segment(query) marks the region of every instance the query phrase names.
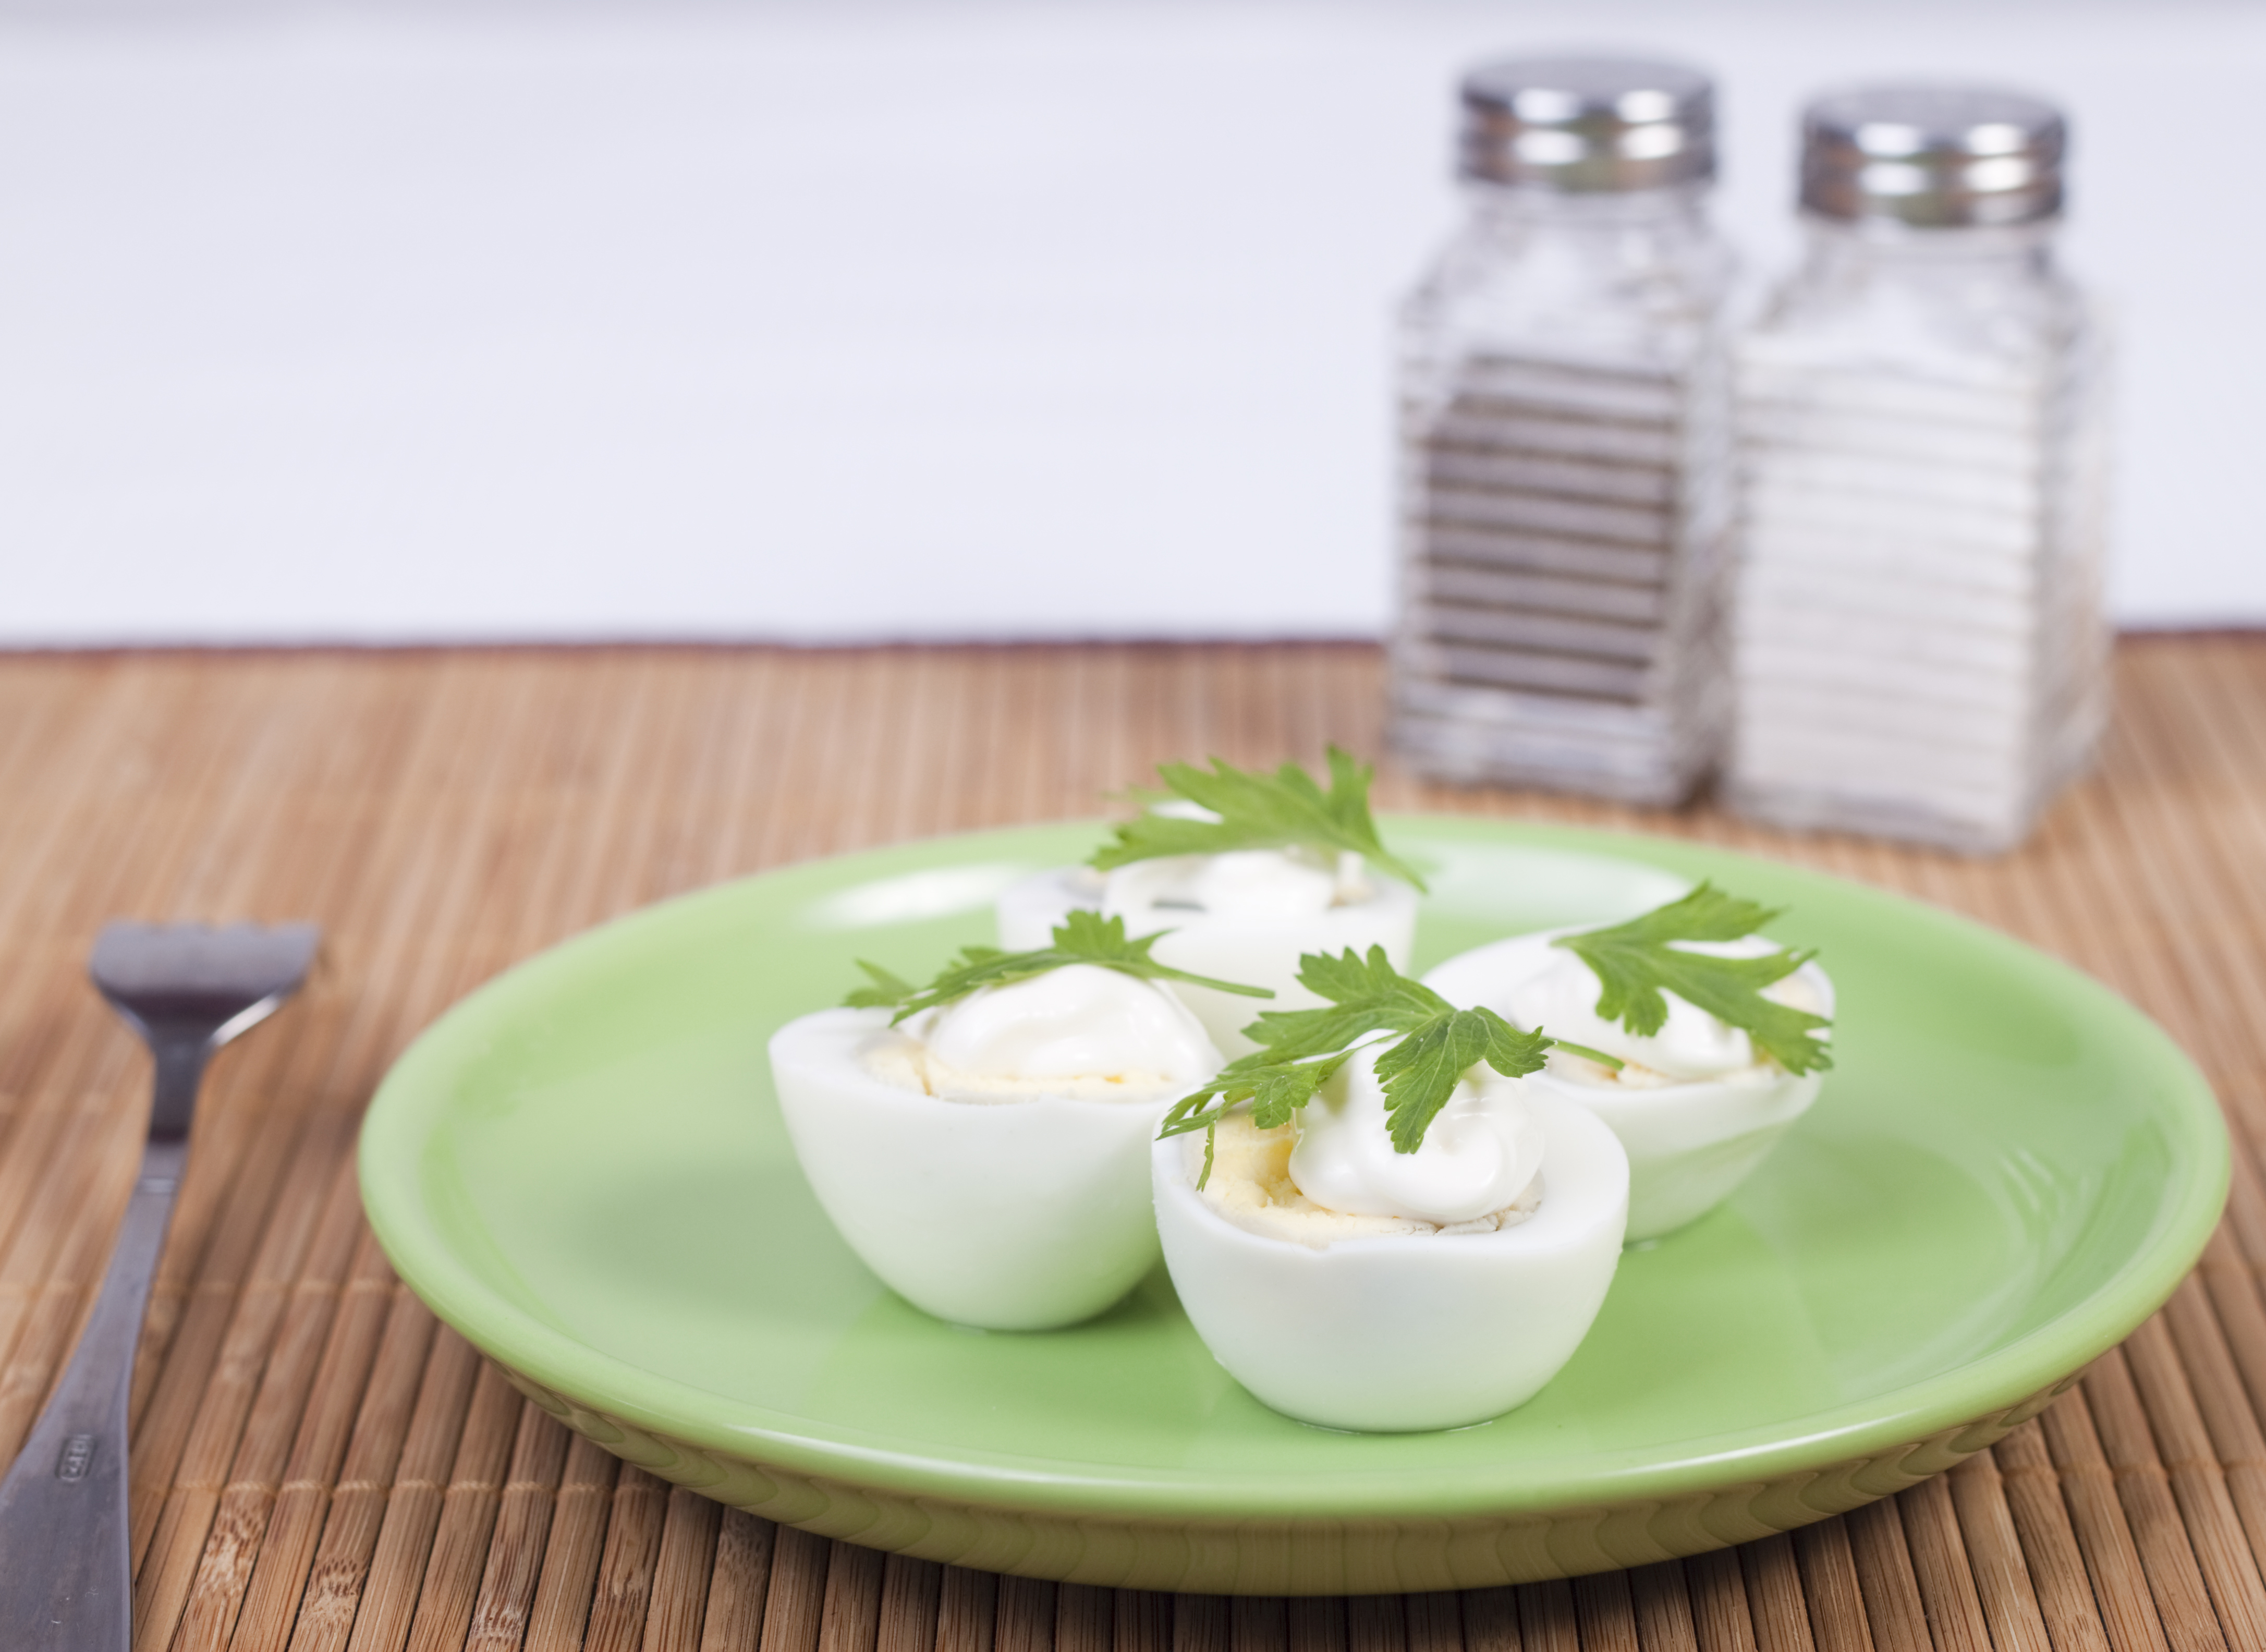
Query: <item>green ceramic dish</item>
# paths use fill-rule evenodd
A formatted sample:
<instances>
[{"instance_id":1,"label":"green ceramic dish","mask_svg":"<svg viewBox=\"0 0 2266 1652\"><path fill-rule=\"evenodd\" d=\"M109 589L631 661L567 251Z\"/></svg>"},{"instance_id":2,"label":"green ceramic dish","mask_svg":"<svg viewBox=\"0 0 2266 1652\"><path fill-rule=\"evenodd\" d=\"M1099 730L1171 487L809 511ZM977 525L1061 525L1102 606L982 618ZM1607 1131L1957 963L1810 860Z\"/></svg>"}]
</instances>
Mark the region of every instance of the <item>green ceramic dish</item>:
<instances>
[{"instance_id":1,"label":"green ceramic dish","mask_svg":"<svg viewBox=\"0 0 2266 1652\"><path fill-rule=\"evenodd\" d=\"M1639 1564L1784 1530L1897 1490L1999 1438L2158 1306L2193 1262L2220 1211L2229 1170L2224 1125L2201 1076L2151 1021L2091 980L1998 934L1926 907L1822 876L1687 844L1446 818L1400 818L1388 835L1436 869L1418 942L1420 967L1501 934L1641 910L1701 874L1794 910L1773 932L1821 948L1841 992L1838 1068L1819 1103L1728 1205L1652 1248L1629 1252L1598 1321L1570 1365L1528 1406L1476 1429L1371 1437L1314 1430L1263 1409L1207 1357L1160 1271L1103 1319L1066 1332L983 1335L935 1322L888 1294L837 1239L797 1172L768 1089L764 1041L786 1019L837 1000L861 955L917 975L961 941L990 938L989 901L1007 879L1087 852L1097 829L1064 825L946 839L793 867L672 902L594 931L511 971L454 1007L406 1053L376 1096L362 1138L362 1188L378 1236L404 1279L543 1405L626 1458L734 1504L825 1534L944 1561L1097 1584L1259 1594L1466 1588Z\"/></svg>"}]
</instances>

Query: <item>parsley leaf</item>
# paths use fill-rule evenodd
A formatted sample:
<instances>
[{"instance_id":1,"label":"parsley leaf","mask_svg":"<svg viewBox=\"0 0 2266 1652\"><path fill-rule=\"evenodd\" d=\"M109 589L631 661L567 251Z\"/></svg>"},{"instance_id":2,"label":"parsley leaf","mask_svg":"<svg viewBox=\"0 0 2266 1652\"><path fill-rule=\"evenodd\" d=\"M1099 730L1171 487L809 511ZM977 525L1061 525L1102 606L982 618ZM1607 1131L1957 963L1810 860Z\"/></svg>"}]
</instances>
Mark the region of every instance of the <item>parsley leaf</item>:
<instances>
[{"instance_id":1,"label":"parsley leaf","mask_svg":"<svg viewBox=\"0 0 2266 1652\"><path fill-rule=\"evenodd\" d=\"M1510 1078L1539 1071L1553 1041L1539 1032L1523 1033L1485 1007L1460 1011L1424 984L1399 975L1378 946L1364 958L1349 949L1338 958L1315 953L1302 957L1301 983L1330 1003L1316 1009L1264 1012L1244 1032L1262 1048L1230 1064L1205 1086L1181 1099L1166 1115L1159 1137L1212 1129L1229 1111L1248 1102L1254 1123L1265 1129L1286 1123L1358 1050L1385 1042L1383 1034L1400 1034L1375 1057L1396 1151L1413 1154L1466 1071L1482 1062Z\"/></svg>"},{"instance_id":2,"label":"parsley leaf","mask_svg":"<svg viewBox=\"0 0 2266 1652\"><path fill-rule=\"evenodd\" d=\"M872 984L852 990L844 999L844 1007L890 1007L902 1003L917 990L912 984L887 969L860 959L857 966L868 976Z\"/></svg>"},{"instance_id":3,"label":"parsley leaf","mask_svg":"<svg viewBox=\"0 0 2266 1652\"><path fill-rule=\"evenodd\" d=\"M1652 1036L1665 1024L1664 990L1749 1034L1756 1047L1793 1075L1831 1067L1831 1050L1814 1033L1831 1025L1828 1019L1761 997L1761 990L1793 974L1816 954L1788 948L1756 957L1725 957L1683 949L1675 941L1729 941L1754 933L1780 913L1703 883L1684 897L1620 925L1562 936L1551 944L1574 952L1597 974L1602 986L1596 1013L1640 1036Z\"/></svg>"},{"instance_id":4,"label":"parsley leaf","mask_svg":"<svg viewBox=\"0 0 2266 1652\"><path fill-rule=\"evenodd\" d=\"M1493 1011L1481 1007L1454 1012L1429 1020L1378 1056L1374 1066L1385 1093L1391 1136L1397 1152L1412 1154L1419 1148L1433 1118L1443 1109L1466 1071L1482 1061L1503 1075L1515 1078L1540 1069L1550 1039L1515 1029Z\"/></svg>"},{"instance_id":5,"label":"parsley leaf","mask_svg":"<svg viewBox=\"0 0 2266 1652\"><path fill-rule=\"evenodd\" d=\"M893 1026L923 1011L961 998L983 987L1003 985L1075 964L1095 964L1141 979L1185 982L1244 997L1273 998L1272 990L1197 976L1156 962L1148 954L1163 932L1128 940L1122 916L1105 918L1089 909L1070 910L1063 925L1052 931L1050 947L1017 954L982 946L968 946L925 988L917 988L888 970L861 960L858 963L873 984L854 989L844 1000L847 1007L894 1007Z\"/></svg>"},{"instance_id":6,"label":"parsley leaf","mask_svg":"<svg viewBox=\"0 0 2266 1652\"><path fill-rule=\"evenodd\" d=\"M1171 793L1217 817L1202 820L1147 812L1115 828L1115 842L1099 850L1088 863L1103 873L1140 860L1161 857L1302 846L1331 852L1353 852L1421 890L1426 887L1415 869L1384 849L1367 800L1374 771L1334 745L1327 749L1330 786L1327 793L1297 763L1284 763L1272 776L1239 769L1214 757L1210 771L1176 762L1161 765L1158 771Z\"/></svg>"}]
</instances>

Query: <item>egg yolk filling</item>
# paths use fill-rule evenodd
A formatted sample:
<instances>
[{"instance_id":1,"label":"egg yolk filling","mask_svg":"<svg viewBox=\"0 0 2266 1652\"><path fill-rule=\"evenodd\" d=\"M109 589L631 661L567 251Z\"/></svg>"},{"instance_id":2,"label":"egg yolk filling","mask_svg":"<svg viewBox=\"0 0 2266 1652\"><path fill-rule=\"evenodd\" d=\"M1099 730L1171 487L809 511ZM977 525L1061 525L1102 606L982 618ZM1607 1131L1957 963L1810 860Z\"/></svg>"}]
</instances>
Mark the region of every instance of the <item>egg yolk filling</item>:
<instances>
[{"instance_id":1,"label":"egg yolk filling","mask_svg":"<svg viewBox=\"0 0 2266 1652\"><path fill-rule=\"evenodd\" d=\"M930 1047L898 1030L880 1034L860 1050L861 1064L870 1075L893 1085L951 1101L977 1105L1012 1103L1043 1096L1098 1100L1151 1101L1180 1093L1188 1085L1164 1071L1131 1070L1111 1072L1037 1078L967 1071L941 1060Z\"/></svg>"},{"instance_id":2,"label":"egg yolk filling","mask_svg":"<svg viewBox=\"0 0 2266 1652\"><path fill-rule=\"evenodd\" d=\"M1151 1102L1184 1092L1217 1071L1221 1058L1200 1024L1163 986L1105 968L1078 963L1005 985L988 987L875 1034L858 1051L867 1074L888 1085L949 1100L983 1106L1047 1098Z\"/></svg>"},{"instance_id":3,"label":"egg yolk filling","mask_svg":"<svg viewBox=\"0 0 2266 1652\"><path fill-rule=\"evenodd\" d=\"M1212 1170L1201 1195L1223 1219L1255 1234L1321 1248L1338 1239L1390 1235L1429 1236L1492 1232L1522 1223L1540 1208L1544 1179L1538 1173L1509 1204L1473 1218L1444 1223L1401 1215L1352 1213L1318 1203L1301 1190L1291 1173L1291 1159L1299 1137L1295 1124L1261 1129L1245 1115L1230 1115L1217 1126Z\"/></svg>"}]
</instances>

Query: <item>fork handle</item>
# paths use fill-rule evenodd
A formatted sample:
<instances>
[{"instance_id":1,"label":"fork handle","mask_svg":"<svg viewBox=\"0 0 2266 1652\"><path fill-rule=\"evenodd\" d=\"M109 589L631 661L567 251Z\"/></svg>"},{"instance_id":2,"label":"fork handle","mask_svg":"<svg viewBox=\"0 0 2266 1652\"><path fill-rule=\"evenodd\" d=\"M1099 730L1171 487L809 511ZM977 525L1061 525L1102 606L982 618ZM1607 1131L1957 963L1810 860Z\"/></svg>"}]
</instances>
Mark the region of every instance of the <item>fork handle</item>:
<instances>
[{"instance_id":1,"label":"fork handle","mask_svg":"<svg viewBox=\"0 0 2266 1652\"><path fill-rule=\"evenodd\" d=\"M97 1301L69 1365L0 1489L0 1647L28 1652L128 1652L131 1641L131 1563L128 1513L128 1418L134 1355L186 1153L186 1129L150 1141ZM169 1100L161 1064L158 1102Z\"/></svg>"}]
</instances>

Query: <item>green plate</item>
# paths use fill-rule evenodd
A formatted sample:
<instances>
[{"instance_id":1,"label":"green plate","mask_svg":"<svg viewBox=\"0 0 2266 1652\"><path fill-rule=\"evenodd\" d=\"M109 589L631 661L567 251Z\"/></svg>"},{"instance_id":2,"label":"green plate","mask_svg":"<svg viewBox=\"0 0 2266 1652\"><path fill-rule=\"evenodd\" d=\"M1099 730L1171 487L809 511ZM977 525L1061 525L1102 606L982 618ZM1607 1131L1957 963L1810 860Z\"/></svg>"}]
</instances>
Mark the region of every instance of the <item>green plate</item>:
<instances>
[{"instance_id":1,"label":"green plate","mask_svg":"<svg viewBox=\"0 0 2266 1652\"><path fill-rule=\"evenodd\" d=\"M625 1458L729 1502L821 1533L942 1561L1098 1584L1254 1594L1467 1588L1639 1564L1781 1531L1896 1491L1997 1440L2160 1305L2194 1261L2220 1212L2229 1173L2226 1132L2207 1085L2156 1026L2092 980L1997 933L1919 904L1820 875L1688 844L1436 816L1391 821L1388 836L1436 869L1417 942L1420 966L1509 932L1640 910L1700 875L1794 910L1773 932L1822 949L1841 997L1837 1060L1821 1100L1731 1202L1682 1233L1626 1254L1600 1319L1569 1366L1528 1406L1480 1428L1420 1436L1352 1436L1308 1428L1262 1408L1210 1361L1160 1270L1107 1316L1068 1332L981 1334L933 1321L886 1291L837 1239L798 1172L770 1093L764 1042L781 1021L837 1000L861 955L917 976L960 942L990 938L990 899L1007 880L1088 852L1098 828L1071 824L955 837L796 866L676 900L591 932L510 971L450 1010L404 1056L376 1096L362 1137L362 1190L376 1233L404 1279L540 1404Z\"/></svg>"}]
</instances>

